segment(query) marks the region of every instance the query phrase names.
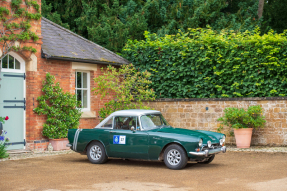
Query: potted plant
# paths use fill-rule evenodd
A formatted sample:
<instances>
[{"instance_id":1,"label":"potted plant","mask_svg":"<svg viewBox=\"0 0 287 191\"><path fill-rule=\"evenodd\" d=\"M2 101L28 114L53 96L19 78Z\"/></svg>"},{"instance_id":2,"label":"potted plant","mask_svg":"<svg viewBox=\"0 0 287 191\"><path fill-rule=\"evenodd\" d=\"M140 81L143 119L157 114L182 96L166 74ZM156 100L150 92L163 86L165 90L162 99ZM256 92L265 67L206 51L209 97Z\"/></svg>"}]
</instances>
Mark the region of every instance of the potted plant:
<instances>
[{"instance_id":1,"label":"potted plant","mask_svg":"<svg viewBox=\"0 0 287 191\"><path fill-rule=\"evenodd\" d=\"M263 110L262 110L261 106L257 105L255 106L250 106L247 110L247 111L242 108L236 108L234 107L230 108L226 108L224 111L224 116L218 119L221 123L221 124L218 130L219 130L223 129L223 125L225 125L233 129L236 141L237 148L249 148L250 146L253 128L263 128L265 123L266 123L265 118L262 114L263 114Z\"/></svg>"},{"instance_id":2,"label":"potted plant","mask_svg":"<svg viewBox=\"0 0 287 191\"><path fill-rule=\"evenodd\" d=\"M53 146L53 150L63 150L70 148L65 146L68 142L67 137L68 129L74 129L78 128L81 115L81 111L76 106L80 105L75 96L68 92L64 93L58 82L54 85L55 77L47 73L46 78L43 82L43 89L44 95L38 97L37 100L40 104L34 110L34 112L40 115L46 115L47 119L43 127L43 136L47 137L49 138L49 142Z\"/></svg>"}]
</instances>

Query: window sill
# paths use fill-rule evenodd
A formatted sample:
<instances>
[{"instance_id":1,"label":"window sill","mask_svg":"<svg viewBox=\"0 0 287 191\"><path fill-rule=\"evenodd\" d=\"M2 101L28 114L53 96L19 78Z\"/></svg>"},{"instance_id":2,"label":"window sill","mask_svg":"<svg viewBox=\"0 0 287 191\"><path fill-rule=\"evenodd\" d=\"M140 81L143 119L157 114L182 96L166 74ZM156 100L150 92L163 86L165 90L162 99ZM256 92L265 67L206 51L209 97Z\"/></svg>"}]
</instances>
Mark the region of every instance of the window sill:
<instances>
[{"instance_id":1,"label":"window sill","mask_svg":"<svg viewBox=\"0 0 287 191\"><path fill-rule=\"evenodd\" d=\"M87 119L92 118L96 118L96 112L88 111L83 111L81 117L81 119Z\"/></svg>"}]
</instances>

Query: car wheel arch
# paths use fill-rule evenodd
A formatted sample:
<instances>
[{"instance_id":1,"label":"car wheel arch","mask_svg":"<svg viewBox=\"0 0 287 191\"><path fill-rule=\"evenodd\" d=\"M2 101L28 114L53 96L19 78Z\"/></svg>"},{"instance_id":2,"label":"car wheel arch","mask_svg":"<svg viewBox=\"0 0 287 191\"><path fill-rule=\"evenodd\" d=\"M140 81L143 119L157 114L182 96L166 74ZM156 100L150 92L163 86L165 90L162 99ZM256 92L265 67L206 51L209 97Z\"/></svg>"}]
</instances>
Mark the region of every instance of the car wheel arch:
<instances>
[{"instance_id":1,"label":"car wheel arch","mask_svg":"<svg viewBox=\"0 0 287 191\"><path fill-rule=\"evenodd\" d=\"M88 146L92 143L95 142L101 143L103 146L105 150L106 155L108 156L107 151L105 144L102 143L104 142L97 140L91 140L86 146L84 150L84 153L88 152L87 151Z\"/></svg>"},{"instance_id":2,"label":"car wheel arch","mask_svg":"<svg viewBox=\"0 0 287 191\"><path fill-rule=\"evenodd\" d=\"M166 148L170 145L175 144L183 148L186 153L187 153L186 149L184 147L181 143L177 142L171 142L167 144L166 144L162 149L159 155L158 159L159 161L163 161L164 159L164 152Z\"/></svg>"}]
</instances>

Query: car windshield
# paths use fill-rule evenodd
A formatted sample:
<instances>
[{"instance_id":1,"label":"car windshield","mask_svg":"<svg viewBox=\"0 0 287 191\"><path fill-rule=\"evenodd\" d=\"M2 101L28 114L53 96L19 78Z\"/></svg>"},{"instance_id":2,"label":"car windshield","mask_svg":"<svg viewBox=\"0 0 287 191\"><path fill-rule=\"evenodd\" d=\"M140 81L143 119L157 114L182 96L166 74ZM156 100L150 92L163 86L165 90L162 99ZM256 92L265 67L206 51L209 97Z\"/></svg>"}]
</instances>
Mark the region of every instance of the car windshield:
<instances>
[{"instance_id":1,"label":"car windshield","mask_svg":"<svg viewBox=\"0 0 287 191\"><path fill-rule=\"evenodd\" d=\"M142 129L144 130L148 130L158 128L166 127L170 126L161 114L149 114L141 116L141 121Z\"/></svg>"}]
</instances>

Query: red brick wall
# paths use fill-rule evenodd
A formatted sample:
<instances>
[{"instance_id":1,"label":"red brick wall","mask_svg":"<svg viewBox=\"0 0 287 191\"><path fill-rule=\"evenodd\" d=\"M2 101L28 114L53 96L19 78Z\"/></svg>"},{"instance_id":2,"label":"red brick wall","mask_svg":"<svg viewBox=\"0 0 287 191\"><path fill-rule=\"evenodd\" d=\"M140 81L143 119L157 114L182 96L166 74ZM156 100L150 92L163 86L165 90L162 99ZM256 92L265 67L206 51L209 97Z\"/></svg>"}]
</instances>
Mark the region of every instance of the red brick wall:
<instances>
[{"instance_id":1,"label":"red brick wall","mask_svg":"<svg viewBox=\"0 0 287 191\"><path fill-rule=\"evenodd\" d=\"M72 63L67 61L49 60L40 57L38 56L37 72L27 72L26 85L27 108L26 111L26 137L29 148L34 149L42 150L47 148L47 143L34 143L48 139L42 136L42 132L43 126L46 120L46 116L40 116L34 113L32 110L38 106L37 97L43 94L41 90L42 88L42 81L45 80L46 73L50 72L49 73L55 76L56 80L55 82L59 82L64 91L68 91L74 94L75 92L75 70L72 69ZM100 100L100 96L93 94L92 88L96 85L93 79L98 76L102 74L101 68L106 68L106 65L97 65L97 71L90 71L90 83L91 93L90 91L91 99L91 111L96 112L97 117L93 118L89 118L81 119L79 128L94 128L99 122L98 116L99 114L99 109L103 106L106 101L110 100L111 97L106 99Z\"/></svg>"},{"instance_id":2,"label":"red brick wall","mask_svg":"<svg viewBox=\"0 0 287 191\"><path fill-rule=\"evenodd\" d=\"M37 72L31 72L27 71L26 74L27 78L26 79L26 101L27 99L26 108L26 137L27 143L32 143L35 141L46 139L46 138L42 136L42 132L43 126L46 120L46 116L40 116L34 113L32 110L38 106L37 98L43 94L42 89L42 81L45 80L46 73L50 73L55 76L56 80L55 82L59 82L64 91L74 92L71 88L71 82L73 79L72 71L71 62L63 61L57 61L55 60L51 61L41 58L41 51L37 51L36 55L38 59L37 68Z\"/></svg>"}]
</instances>

